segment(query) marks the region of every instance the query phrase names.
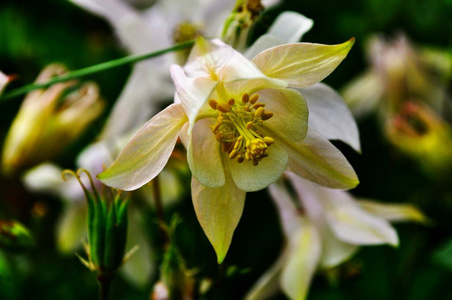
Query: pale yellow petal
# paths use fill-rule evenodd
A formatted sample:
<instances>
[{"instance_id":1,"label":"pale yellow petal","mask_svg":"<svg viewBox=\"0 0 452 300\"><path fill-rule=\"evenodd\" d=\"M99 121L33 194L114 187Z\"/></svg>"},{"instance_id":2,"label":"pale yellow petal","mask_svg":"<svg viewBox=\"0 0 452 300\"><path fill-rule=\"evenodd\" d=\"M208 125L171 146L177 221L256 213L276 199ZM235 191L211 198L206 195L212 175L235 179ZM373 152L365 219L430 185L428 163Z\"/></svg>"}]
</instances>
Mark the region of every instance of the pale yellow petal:
<instances>
[{"instance_id":1,"label":"pale yellow petal","mask_svg":"<svg viewBox=\"0 0 452 300\"><path fill-rule=\"evenodd\" d=\"M215 136L212 132L210 126L215 124L214 119L204 119L195 123L192 137L189 141L188 150L188 163L191 170L192 174L202 185L213 188L222 187L225 183L225 177L221 153L221 144L216 140Z\"/></svg>"},{"instance_id":2,"label":"pale yellow petal","mask_svg":"<svg viewBox=\"0 0 452 300\"><path fill-rule=\"evenodd\" d=\"M259 101L266 104L265 111L273 113L273 117L263 123L263 126L269 129L285 139L292 141L300 141L304 139L307 133L308 127L308 107L304 98L299 92L291 89L266 89L259 92Z\"/></svg>"},{"instance_id":3,"label":"pale yellow petal","mask_svg":"<svg viewBox=\"0 0 452 300\"><path fill-rule=\"evenodd\" d=\"M201 185L194 177L192 180L192 195L193 203L196 215L200 224L213 247L217 255L218 263L222 263L228 251L235 230L238 224L242 214L245 200L246 192L237 188L231 178L227 176L224 186L217 188L211 188Z\"/></svg>"},{"instance_id":4,"label":"pale yellow petal","mask_svg":"<svg viewBox=\"0 0 452 300\"><path fill-rule=\"evenodd\" d=\"M188 120L180 104L172 104L149 121L133 136L131 140L119 155L113 164L105 171L97 176L105 184L123 190L133 190L138 188L145 184L157 176L166 164L173 150L180 133L182 127Z\"/></svg>"},{"instance_id":5,"label":"pale yellow petal","mask_svg":"<svg viewBox=\"0 0 452 300\"><path fill-rule=\"evenodd\" d=\"M266 50L258 54L253 60L263 73L269 77L280 79L288 82L290 86L297 87L306 87L321 81L331 73L342 61L346 57L354 42L354 38L344 43L336 45L329 45L306 43L298 43L281 45Z\"/></svg>"},{"instance_id":6,"label":"pale yellow petal","mask_svg":"<svg viewBox=\"0 0 452 300\"><path fill-rule=\"evenodd\" d=\"M384 219L391 222L403 222L410 221L422 223L430 223L429 219L423 214L421 210L415 206L411 204L404 204L384 203L368 200L362 200L358 202L360 206L368 212Z\"/></svg>"},{"instance_id":7,"label":"pale yellow petal","mask_svg":"<svg viewBox=\"0 0 452 300\"><path fill-rule=\"evenodd\" d=\"M287 169L306 179L327 187L336 188L347 189L355 187L359 182L356 173L343 154L328 141L317 134L312 130L308 130L308 134L304 140L296 143L281 139L277 139L276 143L280 143L288 153L291 158Z\"/></svg>"},{"instance_id":8,"label":"pale yellow petal","mask_svg":"<svg viewBox=\"0 0 452 300\"><path fill-rule=\"evenodd\" d=\"M268 147L269 156L261 160L257 166L254 166L251 161L246 160L239 164L236 159L230 159L225 156L228 161L228 163L234 182L239 188L248 192L253 191L257 191L265 188L280 178L286 168L289 158L285 150L277 142Z\"/></svg>"},{"instance_id":9,"label":"pale yellow petal","mask_svg":"<svg viewBox=\"0 0 452 300\"><path fill-rule=\"evenodd\" d=\"M303 218L301 227L294 235L290 241L290 252L283 268L281 276L281 286L283 291L290 299L299 300L306 299L311 281L317 268L321 251L321 242L317 231L314 225L307 218Z\"/></svg>"}]
</instances>

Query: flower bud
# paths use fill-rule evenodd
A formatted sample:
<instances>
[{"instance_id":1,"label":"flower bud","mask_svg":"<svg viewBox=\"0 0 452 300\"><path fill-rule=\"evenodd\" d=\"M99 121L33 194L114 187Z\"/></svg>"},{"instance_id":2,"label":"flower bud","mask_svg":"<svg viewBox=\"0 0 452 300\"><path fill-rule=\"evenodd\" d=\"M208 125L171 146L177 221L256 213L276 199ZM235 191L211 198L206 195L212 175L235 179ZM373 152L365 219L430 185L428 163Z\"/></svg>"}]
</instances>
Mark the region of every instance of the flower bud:
<instances>
[{"instance_id":1,"label":"flower bud","mask_svg":"<svg viewBox=\"0 0 452 300\"><path fill-rule=\"evenodd\" d=\"M88 243L85 248L88 256L88 261L81 258L80 259L89 269L98 271L98 277L108 276L111 277L119 267L123 264L126 244L127 220L128 200L125 199L123 194L118 191L105 188L104 193L99 194L89 173L83 169L79 169L77 173L67 170L63 172L63 176L67 174L71 174L78 180L84 191L87 204L87 217ZM85 186L79 177L82 172L86 173L90 182L90 189Z\"/></svg>"},{"instance_id":2,"label":"flower bud","mask_svg":"<svg viewBox=\"0 0 452 300\"><path fill-rule=\"evenodd\" d=\"M14 76L8 76L3 73L0 70L0 96L5 88L6 88L7 84L13 80Z\"/></svg>"},{"instance_id":3,"label":"flower bud","mask_svg":"<svg viewBox=\"0 0 452 300\"><path fill-rule=\"evenodd\" d=\"M11 251L20 251L26 249L30 247L34 244L33 239L28 229L16 221L10 221L0 220L0 248L4 248Z\"/></svg>"},{"instance_id":4,"label":"flower bud","mask_svg":"<svg viewBox=\"0 0 452 300\"><path fill-rule=\"evenodd\" d=\"M99 116L104 108L104 104L100 97L97 85L93 83L79 84L75 81L54 84L46 89L41 89L30 92L26 97L7 135L3 151L2 168L5 173L13 173L21 169L32 166L55 157L69 144L82 134L89 124ZM45 68L37 78L36 83L45 82L53 76L64 74L67 70L63 65L53 64Z\"/></svg>"},{"instance_id":5,"label":"flower bud","mask_svg":"<svg viewBox=\"0 0 452 300\"><path fill-rule=\"evenodd\" d=\"M264 7L262 5L260 0L237 0L236 4L233 10L225 22L222 33L222 40L226 43L230 45L234 48L239 51L243 50L245 48L248 36L249 31L252 26L259 16Z\"/></svg>"}]
</instances>

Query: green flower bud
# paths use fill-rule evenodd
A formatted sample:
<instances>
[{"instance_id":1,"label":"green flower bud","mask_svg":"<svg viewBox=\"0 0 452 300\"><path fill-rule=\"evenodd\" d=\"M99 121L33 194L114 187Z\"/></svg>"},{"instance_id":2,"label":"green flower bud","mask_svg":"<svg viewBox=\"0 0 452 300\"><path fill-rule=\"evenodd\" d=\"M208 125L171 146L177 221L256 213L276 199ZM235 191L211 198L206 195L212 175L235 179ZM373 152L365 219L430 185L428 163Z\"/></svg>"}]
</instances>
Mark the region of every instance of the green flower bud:
<instances>
[{"instance_id":1,"label":"green flower bud","mask_svg":"<svg viewBox=\"0 0 452 300\"><path fill-rule=\"evenodd\" d=\"M0 247L12 251L21 251L31 247L34 243L33 239L28 229L16 221L10 221L0 220Z\"/></svg>"},{"instance_id":2,"label":"green flower bud","mask_svg":"<svg viewBox=\"0 0 452 300\"><path fill-rule=\"evenodd\" d=\"M99 276L110 276L123 264L126 244L128 201L120 191L107 188L103 188L103 193L99 194L89 173L85 169L80 169L75 173L69 170L64 170L63 175L70 174L74 176L80 183L84 191L87 204L87 217L88 243L85 248L88 257L88 261L81 258L82 261L89 269L98 271ZM89 179L90 185L90 190L82 183L80 176L82 172L86 173Z\"/></svg>"}]
</instances>

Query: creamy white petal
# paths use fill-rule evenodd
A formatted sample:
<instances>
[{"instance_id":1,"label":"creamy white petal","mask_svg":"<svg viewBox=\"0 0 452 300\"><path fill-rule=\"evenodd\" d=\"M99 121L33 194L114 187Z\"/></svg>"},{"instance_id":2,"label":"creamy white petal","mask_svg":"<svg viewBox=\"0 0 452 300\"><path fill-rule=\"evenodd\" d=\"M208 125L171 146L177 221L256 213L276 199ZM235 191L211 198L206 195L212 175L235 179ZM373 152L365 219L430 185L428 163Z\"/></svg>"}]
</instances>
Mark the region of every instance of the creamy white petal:
<instances>
[{"instance_id":1,"label":"creamy white petal","mask_svg":"<svg viewBox=\"0 0 452 300\"><path fill-rule=\"evenodd\" d=\"M292 237L290 241L290 251L288 255L288 258L285 263L281 275L281 287L285 294L291 299L301 300L306 299L311 281L317 268L321 252L321 243L320 238L314 224L310 222L307 218L303 218L301 227Z\"/></svg>"},{"instance_id":2,"label":"creamy white petal","mask_svg":"<svg viewBox=\"0 0 452 300\"><path fill-rule=\"evenodd\" d=\"M270 28L267 34L269 34L279 38L285 43L293 43L298 42L302 38L304 34L312 28L314 21L300 14L295 12L288 11L280 14L274 22Z\"/></svg>"},{"instance_id":3,"label":"creamy white petal","mask_svg":"<svg viewBox=\"0 0 452 300\"><path fill-rule=\"evenodd\" d=\"M214 134L213 134L210 126L215 125L215 120L211 119L204 119L195 123L193 130L192 138L189 141L187 158L192 174L202 185L213 188L217 188L223 186L225 183L225 175L223 167L223 163L221 153L221 144L216 139Z\"/></svg>"},{"instance_id":4,"label":"creamy white petal","mask_svg":"<svg viewBox=\"0 0 452 300\"><path fill-rule=\"evenodd\" d=\"M158 65L155 61L150 62L143 62L135 65L127 82L112 110L101 134L101 139L116 138L137 127L141 127L158 109L158 104L165 99L170 99L174 92L174 88L169 80L169 72L164 73L157 71L166 67L162 64Z\"/></svg>"},{"instance_id":5,"label":"creamy white petal","mask_svg":"<svg viewBox=\"0 0 452 300\"><path fill-rule=\"evenodd\" d=\"M225 182L224 186L217 188L211 188L203 186L193 177L192 180L192 195L193 203L196 215L201 226L216 252L218 263L220 263L224 260L232 240L233 235L241 217L243 211L246 192L236 187L229 174Z\"/></svg>"},{"instance_id":6,"label":"creamy white petal","mask_svg":"<svg viewBox=\"0 0 452 300\"><path fill-rule=\"evenodd\" d=\"M340 140L348 144L357 151L359 152L361 148L360 146L359 133L357 125L350 111L341 96L330 87L322 83L319 83L312 86L298 90L305 98L309 108L309 127L325 138L331 140Z\"/></svg>"},{"instance_id":7,"label":"creamy white petal","mask_svg":"<svg viewBox=\"0 0 452 300\"><path fill-rule=\"evenodd\" d=\"M344 99L347 103L355 117L361 118L367 115L376 109L384 93L384 86L382 80L376 72L372 71L368 71L352 81L343 88L341 92Z\"/></svg>"},{"instance_id":8,"label":"creamy white petal","mask_svg":"<svg viewBox=\"0 0 452 300\"><path fill-rule=\"evenodd\" d=\"M321 185L333 188L354 188L359 182L356 174L352 167L342 153L328 141L317 134L312 130L308 130L308 134L303 141L296 143L281 139L277 140L289 154L290 158L288 170L291 171L304 178L317 183Z\"/></svg>"},{"instance_id":9,"label":"creamy white petal","mask_svg":"<svg viewBox=\"0 0 452 300\"><path fill-rule=\"evenodd\" d=\"M288 11L280 14L274 22L267 33L258 38L246 51L245 56L246 57L251 59L259 53L269 48L286 43L294 43L299 41L305 33L311 29L313 24L312 20L298 13Z\"/></svg>"},{"instance_id":10,"label":"creamy white petal","mask_svg":"<svg viewBox=\"0 0 452 300\"><path fill-rule=\"evenodd\" d=\"M209 78L200 77L194 78L190 78L186 76L183 69L177 65L171 65L170 69L171 75L175 85L176 91L187 116L190 121L190 126L188 130L189 136L199 111L209 98L218 83L217 81L214 81Z\"/></svg>"},{"instance_id":11,"label":"creamy white petal","mask_svg":"<svg viewBox=\"0 0 452 300\"><path fill-rule=\"evenodd\" d=\"M299 201L309 219L315 224L321 238L322 246L322 253L320 258L319 267L322 268L330 268L336 266L345 261L349 258L357 251L358 247L354 245L340 241L331 231L331 230L326 222L326 213L322 198L329 197L329 189L320 186L304 179L291 172L287 172L286 174L295 189Z\"/></svg>"},{"instance_id":12,"label":"creamy white petal","mask_svg":"<svg viewBox=\"0 0 452 300\"><path fill-rule=\"evenodd\" d=\"M162 170L169 158L173 150L180 133L182 126L188 121L184 111L180 104L172 104L149 121L137 132L112 165L105 171L97 176L105 184L123 190L133 190L140 187L154 178Z\"/></svg>"},{"instance_id":13,"label":"creamy white petal","mask_svg":"<svg viewBox=\"0 0 452 300\"><path fill-rule=\"evenodd\" d=\"M269 186L269 191L272 199L275 202L284 233L287 239L288 239L299 229L300 225L300 219L301 215L298 209L294 204L294 202L283 180L279 180L273 184Z\"/></svg>"},{"instance_id":14,"label":"creamy white petal","mask_svg":"<svg viewBox=\"0 0 452 300\"><path fill-rule=\"evenodd\" d=\"M342 241L356 245L364 245L389 244L394 246L398 246L398 239L397 234L392 226L385 220L369 213L362 209L352 197L344 191L330 189L326 192L327 196L321 198L327 214L327 221L332 232Z\"/></svg>"},{"instance_id":15,"label":"creamy white petal","mask_svg":"<svg viewBox=\"0 0 452 300\"><path fill-rule=\"evenodd\" d=\"M266 89L258 92L259 96L259 101L265 104L265 110L273 113L273 117L263 122L263 126L269 129L280 137L292 141L302 141L306 136L308 128L308 107L305 100L301 94L294 90L290 89Z\"/></svg>"},{"instance_id":16,"label":"creamy white petal","mask_svg":"<svg viewBox=\"0 0 452 300\"><path fill-rule=\"evenodd\" d=\"M22 178L23 183L28 190L35 192L46 193L63 198L63 200L68 200L72 202L81 202L84 198L83 191L75 178L68 178L66 183L61 176L63 169L55 165L48 163L43 163L27 171Z\"/></svg>"},{"instance_id":17,"label":"creamy white petal","mask_svg":"<svg viewBox=\"0 0 452 300\"><path fill-rule=\"evenodd\" d=\"M196 43L192 50L188 61L184 68L184 69L189 77L209 77L213 80L218 80L224 82L228 82L247 79L267 78L256 65L230 46L217 39L210 41L199 37Z\"/></svg>"},{"instance_id":18,"label":"creamy white petal","mask_svg":"<svg viewBox=\"0 0 452 300\"><path fill-rule=\"evenodd\" d=\"M65 254L71 254L82 246L83 241L86 239L86 207L85 203L80 201L81 202L74 202L70 203L65 206L56 226L56 243L59 251Z\"/></svg>"},{"instance_id":19,"label":"creamy white petal","mask_svg":"<svg viewBox=\"0 0 452 300\"><path fill-rule=\"evenodd\" d=\"M244 56L249 59L253 59L256 55L265 50L269 48L284 44L284 41L278 37L273 35L267 34L265 34L261 36L245 51Z\"/></svg>"},{"instance_id":20,"label":"creamy white petal","mask_svg":"<svg viewBox=\"0 0 452 300\"><path fill-rule=\"evenodd\" d=\"M261 160L257 166L254 166L251 162L246 160L242 163L238 163L236 159L229 159L225 154L224 156L228 163L234 182L239 188L248 192L253 191L257 191L265 188L280 178L286 168L289 158L285 150L277 143L275 143L268 147L269 156Z\"/></svg>"},{"instance_id":21,"label":"creamy white petal","mask_svg":"<svg viewBox=\"0 0 452 300\"><path fill-rule=\"evenodd\" d=\"M411 204L404 204L384 203L368 200L361 200L357 203L364 209L371 214L379 217L391 222L398 222L411 221L423 223L428 223L429 219L423 214L421 210L415 206Z\"/></svg>"}]
</instances>

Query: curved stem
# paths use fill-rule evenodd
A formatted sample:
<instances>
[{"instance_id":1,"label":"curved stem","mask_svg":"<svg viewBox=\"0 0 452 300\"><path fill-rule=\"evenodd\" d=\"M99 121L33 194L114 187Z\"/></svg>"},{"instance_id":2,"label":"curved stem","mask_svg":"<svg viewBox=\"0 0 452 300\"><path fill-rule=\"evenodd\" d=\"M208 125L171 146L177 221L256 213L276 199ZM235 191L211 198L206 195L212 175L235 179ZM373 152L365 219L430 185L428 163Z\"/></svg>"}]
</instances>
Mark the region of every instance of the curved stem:
<instances>
[{"instance_id":1,"label":"curved stem","mask_svg":"<svg viewBox=\"0 0 452 300\"><path fill-rule=\"evenodd\" d=\"M30 91L50 86L56 83L67 81L75 79L124 65L134 63L159 56L171 52L177 51L191 47L194 43L194 41L187 41L189 42L180 43L168 48L149 53L132 55L109 61L103 63L77 70L68 73L64 75L54 77L43 83L34 83L23 86L8 92L0 96L0 100L6 100L26 93Z\"/></svg>"}]
</instances>

